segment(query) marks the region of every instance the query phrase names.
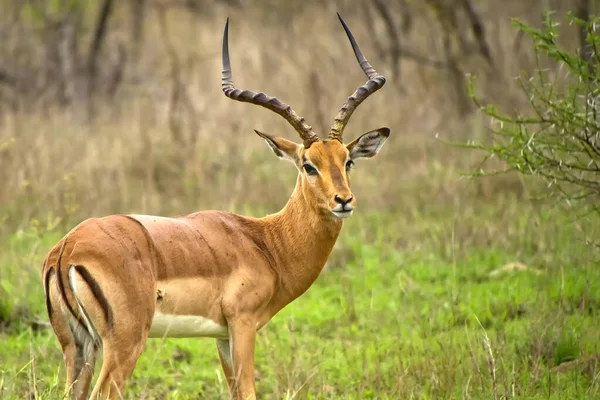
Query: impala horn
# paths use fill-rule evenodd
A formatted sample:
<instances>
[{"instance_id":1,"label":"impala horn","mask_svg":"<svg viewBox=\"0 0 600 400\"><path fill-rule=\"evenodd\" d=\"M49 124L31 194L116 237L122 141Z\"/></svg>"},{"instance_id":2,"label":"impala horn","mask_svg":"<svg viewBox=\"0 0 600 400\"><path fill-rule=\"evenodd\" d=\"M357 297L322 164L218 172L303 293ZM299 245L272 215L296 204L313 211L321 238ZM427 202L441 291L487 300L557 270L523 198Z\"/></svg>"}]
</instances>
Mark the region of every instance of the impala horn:
<instances>
[{"instance_id":1,"label":"impala horn","mask_svg":"<svg viewBox=\"0 0 600 400\"><path fill-rule=\"evenodd\" d=\"M346 125L354 111L365 99L385 85L385 77L380 74L371 66L362 53L353 35L339 13L336 13L345 31L352 46L356 58L365 74L368 78L368 81L354 92L343 105L335 118L332 126L330 127L329 138L338 140L343 143L343 132Z\"/></svg>"},{"instance_id":2,"label":"impala horn","mask_svg":"<svg viewBox=\"0 0 600 400\"><path fill-rule=\"evenodd\" d=\"M271 97L262 92L256 92L249 90L243 90L236 88L233 84L228 45L228 34L229 18L227 18L224 31L222 53L222 63L223 67L222 74L222 89L226 96L237 101L246 102L262 106L280 115L292 125L303 141L304 147L307 148L313 143L320 140L318 135L312 131L312 127L305 122L305 119L297 115L291 107L274 97Z\"/></svg>"}]
</instances>

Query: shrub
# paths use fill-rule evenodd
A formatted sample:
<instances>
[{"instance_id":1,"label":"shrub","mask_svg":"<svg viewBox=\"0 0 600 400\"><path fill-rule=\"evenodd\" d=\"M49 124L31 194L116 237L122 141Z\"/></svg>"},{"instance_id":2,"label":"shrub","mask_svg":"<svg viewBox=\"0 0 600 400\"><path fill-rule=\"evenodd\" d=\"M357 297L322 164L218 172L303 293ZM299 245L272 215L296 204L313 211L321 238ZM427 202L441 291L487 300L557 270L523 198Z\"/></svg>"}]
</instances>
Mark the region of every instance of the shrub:
<instances>
[{"instance_id":1,"label":"shrub","mask_svg":"<svg viewBox=\"0 0 600 400\"><path fill-rule=\"evenodd\" d=\"M516 171L522 174L541 177L547 182L550 192L569 202L576 201L584 205L585 210L600 213L600 82L598 76L600 69L600 56L598 52L600 37L595 28L600 21L598 16L577 17L571 12L566 19L578 27L580 35L580 48L571 51L561 47L557 42L560 25L552 17L552 13L547 12L541 29L534 28L516 19L515 24L532 42L537 59L537 69L531 74L524 74L519 79L520 87L529 100L530 108L524 112L502 113L492 104L484 105L475 93L473 79L470 85L471 96L475 103L487 116L491 117L493 138L490 143L466 143L467 147L484 151L487 158L499 158L506 164L506 171ZM492 172L479 170L474 175L487 175Z\"/></svg>"}]
</instances>

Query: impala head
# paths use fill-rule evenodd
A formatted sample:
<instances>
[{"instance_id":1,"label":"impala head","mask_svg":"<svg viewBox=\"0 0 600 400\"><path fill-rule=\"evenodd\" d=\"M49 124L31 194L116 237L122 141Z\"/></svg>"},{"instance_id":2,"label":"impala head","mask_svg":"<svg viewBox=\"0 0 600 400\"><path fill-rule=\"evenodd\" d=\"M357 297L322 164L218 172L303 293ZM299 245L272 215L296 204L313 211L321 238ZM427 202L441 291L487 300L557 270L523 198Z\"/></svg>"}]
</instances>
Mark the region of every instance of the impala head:
<instances>
[{"instance_id":1,"label":"impala head","mask_svg":"<svg viewBox=\"0 0 600 400\"><path fill-rule=\"evenodd\" d=\"M256 131L259 136L263 138L278 157L292 162L299 170L302 192L308 203L312 204L317 211L340 218L345 218L351 215L356 205L356 199L351 191L349 175L356 159L371 158L377 154L390 134L389 128L380 128L366 133L345 145L343 141L343 132L353 112L361 102L384 85L386 79L373 69L361 52L351 32L339 14L339 19L350 41L356 57L368 80L354 92L342 106L331 127L327 139L321 140L303 118L298 116L290 106L273 97L260 93L235 88L233 84L228 49L228 19L226 23L223 40L223 60L222 87L225 95L235 100L259 105L271 110L285 118L294 128L302 140L301 144L279 137Z\"/></svg>"}]
</instances>

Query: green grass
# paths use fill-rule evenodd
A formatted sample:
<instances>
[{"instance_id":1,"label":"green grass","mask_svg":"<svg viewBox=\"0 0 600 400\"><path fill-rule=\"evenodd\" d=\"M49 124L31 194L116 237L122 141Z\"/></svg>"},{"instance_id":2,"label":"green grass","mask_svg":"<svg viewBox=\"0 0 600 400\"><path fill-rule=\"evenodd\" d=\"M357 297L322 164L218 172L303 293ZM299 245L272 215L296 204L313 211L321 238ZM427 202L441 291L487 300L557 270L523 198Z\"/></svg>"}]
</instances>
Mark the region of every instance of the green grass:
<instances>
[{"instance_id":1,"label":"green grass","mask_svg":"<svg viewBox=\"0 0 600 400\"><path fill-rule=\"evenodd\" d=\"M597 238L600 227L592 218L572 222L558 211L538 212L532 207L521 208L510 220L487 219L485 211L478 213L483 219L427 217L420 221L419 231L427 231L419 250L410 251L411 246L401 246L395 219L367 212L348 222L329 266L308 292L277 315L258 335L256 360L259 398L334 399L503 399L594 399L600 397L599 349L600 275L598 248L585 243L584 238ZM0 335L0 399L18 399L34 394L40 398L61 398L64 382L62 356L52 331L33 322L46 319L40 275L41 258L61 235L51 226L37 222L29 229L13 236L3 244L0 256L0 305L4 311L4 328ZM227 392L213 339L152 339L140 359L128 392L128 398L177 399L227 399ZM518 261L529 269L489 275L508 263ZM495 239L486 226L504 223L503 234ZM470 234L460 233L460 224L468 224Z\"/></svg>"}]
</instances>

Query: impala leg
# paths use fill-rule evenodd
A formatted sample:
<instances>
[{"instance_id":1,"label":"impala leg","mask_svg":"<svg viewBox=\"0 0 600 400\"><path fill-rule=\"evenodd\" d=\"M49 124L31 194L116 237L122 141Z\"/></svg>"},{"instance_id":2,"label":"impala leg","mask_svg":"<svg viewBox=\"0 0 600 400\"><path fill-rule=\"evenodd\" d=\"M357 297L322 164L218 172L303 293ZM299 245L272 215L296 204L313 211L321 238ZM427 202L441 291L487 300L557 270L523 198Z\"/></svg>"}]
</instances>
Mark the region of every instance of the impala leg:
<instances>
[{"instance_id":1,"label":"impala leg","mask_svg":"<svg viewBox=\"0 0 600 400\"><path fill-rule=\"evenodd\" d=\"M63 354L67 377L65 391L72 399L86 399L93 376L95 363L95 352L92 344L88 345L73 341L62 346L63 350Z\"/></svg>"},{"instance_id":2,"label":"impala leg","mask_svg":"<svg viewBox=\"0 0 600 400\"><path fill-rule=\"evenodd\" d=\"M94 372L96 352L93 343L93 339L86 330L74 321L69 322L69 318L67 311L63 309L62 301L56 288L55 276L50 277L48 288L49 302L51 306L49 311L54 331L61 346L66 372L66 384L65 389L66 395L73 399L86 399Z\"/></svg>"},{"instance_id":3,"label":"impala leg","mask_svg":"<svg viewBox=\"0 0 600 400\"><path fill-rule=\"evenodd\" d=\"M233 389L234 379L232 359L230 343L230 340L226 339L216 339L216 343L222 368L227 381L228 387L232 394Z\"/></svg>"},{"instance_id":4,"label":"impala leg","mask_svg":"<svg viewBox=\"0 0 600 400\"><path fill-rule=\"evenodd\" d=\"M105 339L103 342L103 362L101 371L91 396L90 398L94 400L98 398L107 399L121 399L127 382L132 375L138 359L144 348L147 335L141 340L134 338L121 337L118 339Z\"/></svg>"},{"instance_id":5,"label":"impala leg","mask_svg":"<svg viewBox=\"0 0 600 400\"><path fill-rule=\"evenodd\" d=\"M90 274L90 264L80 267L69 265L69 284L75 297L85 323L102 344L103 360L100 373L91 395L91 399L118 399L123 398L125 386L132 374L140 355L144 349L153 313L152 305L156 295L150 282L144 281L143 277L136 281L137 286L129 290L114 284L107 290L108 286L101 288L98 282L110 281L109 275L102 275L102 269L93 269L94 274ZM118 304L123 308L119 312L113 312Z\"/></svg>"},{"instance_id":6,"label":"impala leg","mask_svg":"<svg viewBox=\"0 0 600 400\"><path fill-rule=\"evenodd\" d=\"M234 383L233 381L232 394L233 398L237 400L252 400L256 399L255 386L254 363L254 357L256 333L255 324L247 321L230 324L231 349Z\"/></svg>"},{"instance_id":7,"label":"impala leg","mask_svg":"<svg viewBox=\"0 0 600 400\"><path fill-rule=\"evenodd\" d=\"M63 341L59 339L61 346L63 354L63 359L65 366L66 375L65 392L66 396L70 394L73 398L77 398L75 391L75 384L76 372L75 363L76 355L75 357L76 347L74 341L63 345Z\"/></svg>"},{"instance_id":8,"label":"impala leg","mask_svg":"<svg viewBox=\"0 0 600 400\"><path fill-rule=\"evenodd\" d=\"M75 349L73 375L75 380L72 390L73 398L78 399L86 399L89 392L92 379L94 374L96 357L96 349L92 337L86 334L85 337L81 338L75 335Z\"/></svg>"}]
</instances>

